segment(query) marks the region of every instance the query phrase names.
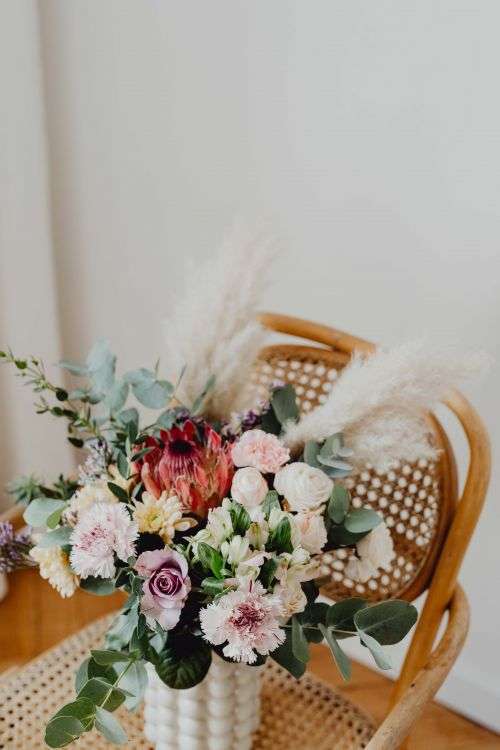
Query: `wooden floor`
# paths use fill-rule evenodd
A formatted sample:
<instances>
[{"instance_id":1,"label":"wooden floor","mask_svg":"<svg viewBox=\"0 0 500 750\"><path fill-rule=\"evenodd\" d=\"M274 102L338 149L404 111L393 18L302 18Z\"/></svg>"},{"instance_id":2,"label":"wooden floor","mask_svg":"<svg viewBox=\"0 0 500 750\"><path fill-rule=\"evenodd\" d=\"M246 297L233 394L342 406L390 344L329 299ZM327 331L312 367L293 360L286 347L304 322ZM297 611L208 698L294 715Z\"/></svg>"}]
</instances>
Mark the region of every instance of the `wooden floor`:
<instances>
[{"instance_id":1,"label":"wooden floor","mask_svg":"<svg viewBox=\"0 0 500 750\"><path fill-rule=\"evenodd\" d=\"M119 606L120 602L119 595L103 598L90 596L80 591L69 600L62 600L38 575L36 571L22 571L10 576L11 591L5 601L0 604L0 672L23 664L89 622ZM500 750L500 736L482 728L437 704L431 704L411 737L408 750ZM391 687L391 680L359 664L353 664L353 678L349 684L342 683L324 646L313 646L312 671L329 683L336 686L351 700L368 713L377 721L381 720L388 705Z\"/></svg>"}]
</instances>

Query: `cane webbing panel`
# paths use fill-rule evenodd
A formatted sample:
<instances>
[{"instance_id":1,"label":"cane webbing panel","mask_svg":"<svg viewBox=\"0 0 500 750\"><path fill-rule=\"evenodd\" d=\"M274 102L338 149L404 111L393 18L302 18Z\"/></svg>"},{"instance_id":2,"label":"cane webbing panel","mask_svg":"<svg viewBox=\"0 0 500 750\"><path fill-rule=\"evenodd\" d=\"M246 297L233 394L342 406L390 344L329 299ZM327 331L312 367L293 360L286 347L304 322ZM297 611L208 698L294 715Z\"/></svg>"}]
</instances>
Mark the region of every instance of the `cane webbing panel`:
<instances>
[{"instance_id":1,"label":"cane webbing panel","mask_svg":"<svg viewBox=\"0 0 500 750\"><path fill-rule=\"evenodd\" d=\"M363 584L352 581L343 572L351 550L337 550L321 556L321 578L326 581L322 591L333 599L337 599L358 595L373 601L398 597L416 582L430 556L435 552L438 532L441 527L441 479L439 465L425 460L412 464L403 464L396 462L391 470L385 473L375 471L368 465L358 474L343 480L351 492L353 507L370 507L382 515L392 534L396 555L389 571L383 571ZM346 354L309 346L279 345L264 348L251 377L254 399L258 401L266 398L275 383L292 383L295 389L301 412L308 412L326 401L342 368L350 359ZM422 579L422 584L413 591L414 597L424 590L426 581Z\"/></svg>"},{"instance_id":2,"label":"cane webbing panel","mask_svg":"<svg viewBox=\"0 0 500 750\"><path fill-rule=\"evenodd\" d=\"M261 723L252 750L355 750L365 747L374 731L371 720L353 705L322 682L311 676L306 676L298 682L269 659L263 676ZM0 682L0 750L41 750L46 747L43 741L44 726L52 714L74 696L73 688L75 671L90 649L99 646L110 621L109 616L87 627ZM133 715L120 708L117 713L129 737L128 747L132 750L153 750L153 746L144 738L142 731L142 709ZM114 747L94 731L85 735L73 745L81 750L109 750Z\"/></svg>"}]
</instances>

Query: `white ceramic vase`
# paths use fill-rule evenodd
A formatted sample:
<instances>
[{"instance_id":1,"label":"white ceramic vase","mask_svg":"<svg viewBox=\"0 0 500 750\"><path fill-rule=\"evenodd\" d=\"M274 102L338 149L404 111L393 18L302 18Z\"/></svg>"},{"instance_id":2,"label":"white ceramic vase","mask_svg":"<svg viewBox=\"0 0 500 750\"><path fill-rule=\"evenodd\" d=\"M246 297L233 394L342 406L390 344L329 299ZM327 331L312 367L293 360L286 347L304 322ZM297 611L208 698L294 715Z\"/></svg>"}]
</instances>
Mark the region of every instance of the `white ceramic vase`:
<instances>
[{"instance_id":1,"label":"white ceramic vase","mask_svg":"<svg viewBox=\"0 0 500 750\"><path fill-rule=\"evenodd\" d=\"M227 663L213 653L212 663L204 680L195 687L184 690L178 690L167 687L158 677L152 667L148 665L149 684L146 690L144 711L145 721L144 731L148 740L156 745L156 750L251 750L253 733L259 725L261 668L235 663Z\"/></svg>"}]
</instances>

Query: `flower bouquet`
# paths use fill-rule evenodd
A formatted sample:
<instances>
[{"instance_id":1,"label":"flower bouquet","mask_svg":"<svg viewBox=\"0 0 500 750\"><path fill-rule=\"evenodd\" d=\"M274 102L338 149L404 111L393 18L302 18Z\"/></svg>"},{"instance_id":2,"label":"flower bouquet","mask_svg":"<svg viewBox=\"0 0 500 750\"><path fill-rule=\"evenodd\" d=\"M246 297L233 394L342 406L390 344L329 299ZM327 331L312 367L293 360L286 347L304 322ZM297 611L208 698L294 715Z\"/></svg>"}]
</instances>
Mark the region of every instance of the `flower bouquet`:
<instances>
[{"instance_id":1,"label":"flower bouquet","mask_svg":"<svg viewBox=\"0 0 500 750\"><path fill-rule=\"evenodd\" d=\"M375 355L372 362L355 361L340 379L327 402L301 418L292 384L274 383L267 399L250 408L237 409L247 397L248 371L262 343L263 331L254 321L256 287L263 269L262 254L242 252L238 266L233 247L206 271L201 289L192 289L174 313L167 331L169 366L179 371L176 385L160 376L158 366L117 375L116 358L103 340L95 344L84 364L61 362L62 368L81 381L71 389L51 383L39 358L18 358L9 350L0 354L39 395L36 411L67 420L69 442L86 453L77 478L61 478L46 486L33 477L15 482L10 491L26 505L25 519L33 530L31 543L19 541L19 553L39 566L40 574L66 598L79 588L101 597L119 590L127 597L100 650L92 651L75 674L75 698L56 713L45 730L48 747L63 747L94 727L112 742L123 743L127 738L114 713L121 704L133 711L146 695L145 732L159 749L192 747L193 737L203 737L195 747L248 749L258 720L258 670L270 657L298 679L306 671L310 644L325 640L343 677L348 680L351 666L341 644L345 638L357 637L383 669L390 665L383 646L401 641L416 622L417 612L410 603L395 600L371 604L358 597L330 603L319 601L317 554L342 547L349 551L350 576L363 581L391 563L394 554L391 537L380 515L369 508L353 508L344 481L358 461L373 460L384 405L399 399L400 413L395 441L383 440L377 457L380 462L433 450L419 409L424 404L406 371L433 385L431 400L449 375L449 362L439 379L421 350L407 350L403 367L401 352ZM406 388L408 408L404 411L401 393Z\"/></svg>"}]
</instances>

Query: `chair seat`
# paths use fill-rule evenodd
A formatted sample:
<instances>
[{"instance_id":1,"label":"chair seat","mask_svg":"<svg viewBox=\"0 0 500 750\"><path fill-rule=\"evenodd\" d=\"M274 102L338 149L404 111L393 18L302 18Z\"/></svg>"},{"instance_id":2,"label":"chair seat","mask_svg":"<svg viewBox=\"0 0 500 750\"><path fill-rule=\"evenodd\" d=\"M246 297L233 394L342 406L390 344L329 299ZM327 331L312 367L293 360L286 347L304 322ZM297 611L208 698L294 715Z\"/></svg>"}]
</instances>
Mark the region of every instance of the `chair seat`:
<instances>
[{"instance_id":1,"label":"chair seat","mask_svg":"<svg viewBox=\"0 0 500 750\"><path fill-rule=\"evenodd\" d=\"M264 671L262 694L262 719L254 744L254 750L352 750L365 747L374 732L373 722L356 707L326 684L312 675L306 675L298 682L270 659ZM73 687L75 670L91 649L99 647L111 618L108 616L86 627L31 662L0 680L0 750L41 750L47 747L43 740L44 726L52 714L74 696ZM142 711L131 714L121 708L117 713L129 737L129 747L134 750L154 750L152 745L144 738ZM95 731L82 736L76 745L82 750L102 750L114 747Z\"/></svg>"}]
</instances>

